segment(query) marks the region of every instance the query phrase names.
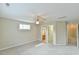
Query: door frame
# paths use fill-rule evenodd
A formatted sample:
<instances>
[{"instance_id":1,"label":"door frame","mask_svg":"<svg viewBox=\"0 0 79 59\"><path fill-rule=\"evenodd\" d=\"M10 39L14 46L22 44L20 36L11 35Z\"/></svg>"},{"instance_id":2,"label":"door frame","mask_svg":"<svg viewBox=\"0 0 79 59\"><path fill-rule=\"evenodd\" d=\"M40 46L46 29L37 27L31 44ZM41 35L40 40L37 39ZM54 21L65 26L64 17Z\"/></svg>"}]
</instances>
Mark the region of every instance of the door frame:
<instances>
[{"instance_id":1,"label":"door frame","mask_svg":"<svg viewBox=\"0 0 79 59\"><path fill-rule=\"evenodd\" d=\"M55 26L56 25L50 24L46 25L42 25L41 28L41 42L42 40L42 27L46 27L46 43L48 43L48 29L48 25L52 25ZM52 42L53 45L56 45L56 31L55 27L53 27L53 29L55 32L54 34L53 32L53 37L55 34L55 36Z\"/></svg>"},{"instance_id":2,"label":"door frame","mask_svg":"<svg viewBox=\"0 0 79 59\"><path fill-rule=\"evenodd\" d=\"M78 23L77 25L77 49L78 47Z\"/></svg>"},{"instance_id":3,"label":"door frame","mask_svg":"<svg viewBox=\"0 0 79 59\"><path fill-rule=\"evenodd\" d=\"M45 27L46 29L46 43L48 43L48 28L47 27L49 26L43 25L41 27L41 42L42 40L42 28Z\"/></svg>"}]
</instances>

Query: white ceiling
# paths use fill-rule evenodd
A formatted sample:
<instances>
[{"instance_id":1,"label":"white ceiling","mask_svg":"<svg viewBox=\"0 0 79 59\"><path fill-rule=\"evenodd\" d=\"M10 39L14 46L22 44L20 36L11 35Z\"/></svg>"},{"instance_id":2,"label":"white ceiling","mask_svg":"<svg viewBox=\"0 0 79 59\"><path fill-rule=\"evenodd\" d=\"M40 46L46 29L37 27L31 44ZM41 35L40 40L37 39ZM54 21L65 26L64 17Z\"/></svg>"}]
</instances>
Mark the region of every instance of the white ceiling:
<instances>
[{"instance_id":1,"label":"white ceiling","mask_svg":"<svg viewBox=\"0 0 79 59\"><path fill-rule=\"evenodd\" d=\"M69 3L71 4L65 3L12 3L14 4L10 3L10 6L6 6L3 2L3 4L0 4L0 16L3 17L9 17L19 19L26 20L30 20L31 21L34 19L31 17L34 17L34 15L44 15L42 16L46 17L46 19L51 21L54 20L58 21L61 20L77 20L79 16L79 4L77 3L73 4L75 3ZM66 18L60 19L56 19L59 17L64 17L62 16L66 16Z\"/></svg>"}]
</instances>

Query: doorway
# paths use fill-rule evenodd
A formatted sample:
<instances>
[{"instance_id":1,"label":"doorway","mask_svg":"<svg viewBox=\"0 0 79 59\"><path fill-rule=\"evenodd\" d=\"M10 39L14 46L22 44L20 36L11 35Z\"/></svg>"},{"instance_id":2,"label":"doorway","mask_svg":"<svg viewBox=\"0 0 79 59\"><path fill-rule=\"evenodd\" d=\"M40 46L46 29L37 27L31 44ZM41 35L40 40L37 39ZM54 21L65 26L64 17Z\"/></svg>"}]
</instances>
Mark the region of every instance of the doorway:
<instances>
[{"instance_id":1,"label":"doorway","mask_svg":"<svg viewBox=\"0 0 79 59\"><path fill-rule=\"evenodd\" d=\"M47 27L45 26L41 26L41 37L42 43L46 43L47 41Z\"/></svg>"},{"instance_id":2,"label":"doorway","mask_svg":"<svg viewBox=\"0 0 79 59\"><path fill-rule=\"evenodd\" d=\"M55 46L56 42L56 36L55 32L54 25L48 25L46 26L41 26L41 37L42 43L45 43L54 44Z\"/></svg>"},{"instance_id":3,"label":"doorway","mask_svg":"<svg viewBox=\"0 0 79 59\"><path fill-rule=\"evenodd\" d=\"M77 24L76 24L71 23L67 24L67 31L68 41L68 45L72 45L77 46Z\"/></svg>"}]
</instances>

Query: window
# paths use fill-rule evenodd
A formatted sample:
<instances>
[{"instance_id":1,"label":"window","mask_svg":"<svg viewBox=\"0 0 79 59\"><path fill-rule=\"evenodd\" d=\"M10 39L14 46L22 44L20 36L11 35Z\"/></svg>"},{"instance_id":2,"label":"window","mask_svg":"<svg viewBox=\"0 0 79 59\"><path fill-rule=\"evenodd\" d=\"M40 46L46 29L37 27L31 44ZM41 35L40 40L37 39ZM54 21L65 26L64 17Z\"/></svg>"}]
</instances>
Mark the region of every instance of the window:
<instances>
[{"instance_id":1,"label":"window","mask_svg":"<svg viewBox=\"0 0 79 59\"><path fill-rule=\"evenodd\" d=\"M30 30L30 25L24 24L19 24L19 29L24 30Z\"/></svg>"}]
</instances>

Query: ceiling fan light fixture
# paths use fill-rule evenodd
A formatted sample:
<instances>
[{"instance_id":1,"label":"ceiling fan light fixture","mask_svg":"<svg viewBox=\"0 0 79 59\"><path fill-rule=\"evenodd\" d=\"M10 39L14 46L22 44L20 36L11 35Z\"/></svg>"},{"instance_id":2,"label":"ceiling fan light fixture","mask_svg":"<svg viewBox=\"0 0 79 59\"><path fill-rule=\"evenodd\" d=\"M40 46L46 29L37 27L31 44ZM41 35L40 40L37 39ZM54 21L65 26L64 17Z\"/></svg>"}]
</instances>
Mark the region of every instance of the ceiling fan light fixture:
<instances>
[{"instance_id":1,"label":"ceiling fan light fixture","mask_svg":"<svg viewBox=\"0 0 79 59\"><path fill-rule=\"evenodd\" d=\"M39 21L36 21L36 24L39 24Z\"/></svg>"}]
</instances>

